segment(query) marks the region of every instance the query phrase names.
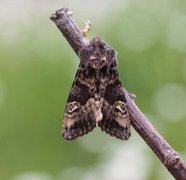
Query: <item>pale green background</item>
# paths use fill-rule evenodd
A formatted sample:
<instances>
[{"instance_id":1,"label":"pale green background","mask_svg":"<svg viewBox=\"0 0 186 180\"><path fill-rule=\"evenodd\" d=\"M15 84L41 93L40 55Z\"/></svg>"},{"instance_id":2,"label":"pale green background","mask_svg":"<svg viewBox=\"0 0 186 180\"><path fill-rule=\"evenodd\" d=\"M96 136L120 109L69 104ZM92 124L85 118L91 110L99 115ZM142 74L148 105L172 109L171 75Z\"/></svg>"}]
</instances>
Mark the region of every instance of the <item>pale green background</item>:
<instances>
[{"instance_id":1,"label":"pale green background","mask_svg":"<svg viewBox=\"0 0 186 180\"><path fill-rule=\"evenodd\" d=\"M78 66L78 59L53 22L48 19L53 11L63 7L69 7L72 11L77 22L83 29L84 23L88 18L92 23L92 30L89 34L89 38L99 35L118 51L119 71L123 85L131 92L137 94L136 102L140 108L149 118L158 131L165 137L175 150L179 152L182 158L186 160L186 48L186 0L120 0L116 1L112 0L58 0L54 1L48 0L13 0L0 0L0 180L7 180L129 180L172 180L172 177L136 132L132 129L132 136L129 141L123 142L109 136L97 129L85 137L73 142L65 142L61 136L61 124L65 105L72 82Z\"/></svg>"}]
</instances>

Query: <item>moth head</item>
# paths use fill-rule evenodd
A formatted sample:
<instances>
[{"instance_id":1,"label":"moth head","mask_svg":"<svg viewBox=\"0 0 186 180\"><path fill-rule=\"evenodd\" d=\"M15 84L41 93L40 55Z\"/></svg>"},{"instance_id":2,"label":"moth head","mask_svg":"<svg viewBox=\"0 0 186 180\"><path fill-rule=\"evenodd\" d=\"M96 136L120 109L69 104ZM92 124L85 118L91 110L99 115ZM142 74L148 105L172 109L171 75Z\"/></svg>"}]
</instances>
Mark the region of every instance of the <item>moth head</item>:
<instances>
[{"instance_id":1,"label":"moth head","mask_svg":"<svg viewBox=\"0 0 186 180\"><path fill-rule=\"evenodd\" d=\"M86 66L89 66L94 69L100 69L105 66L111 64L113 60L115 57L115 51L110 47L104 43L101 39L97 37L92 40L89 45L83 48L79 51L79 55L81 62L82 63Z\"/></svg>"}]
</instances>

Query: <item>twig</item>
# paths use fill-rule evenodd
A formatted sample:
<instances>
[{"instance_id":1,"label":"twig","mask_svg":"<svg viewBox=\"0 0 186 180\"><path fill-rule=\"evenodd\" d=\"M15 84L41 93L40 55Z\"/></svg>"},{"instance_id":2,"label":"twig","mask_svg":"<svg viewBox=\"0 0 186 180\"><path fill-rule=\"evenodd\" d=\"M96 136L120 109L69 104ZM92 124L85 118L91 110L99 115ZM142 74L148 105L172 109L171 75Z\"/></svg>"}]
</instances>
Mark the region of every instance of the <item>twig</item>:
<instances>
[{"instance_id":1,"label":"twig","mask_svg":"<svg viewBox=\"0 0 186 180\"><path fill-rule=\"evenodd\" d=\"M80 49L88 44L88 40L84 38L83 37L81 31L75 22L71 17L72 13L68 8L64 8L62 9L57 11L52 14L51 18L55 23L58 27L64 36L71 46L77 55Z\"/></svg>"},{"instance_id":2,"label":"twig","mask_svg":"<svg viewBox=\"0 0 186 180\"><path fill-rule=\"evenodd\" d=\"M134 128L144 140L150 147L172 175L177 179L180 180L186 180L186 164L166 141L157 131L153 126L148 119L140 110L137 106L134 101L134 99L128 91L124 89L125 95L127 100L127 104L130 116L131 122L131 123ZM70 44L74 50L77 55L79 53L78 52L82 47L86 46L89 42L88 40L84 38L79 28L71 17L71 13L69 9L68 8L64 8L59 10L52 14L51 18L56 24L64 36Z\"/></svg>"}]
</instances>

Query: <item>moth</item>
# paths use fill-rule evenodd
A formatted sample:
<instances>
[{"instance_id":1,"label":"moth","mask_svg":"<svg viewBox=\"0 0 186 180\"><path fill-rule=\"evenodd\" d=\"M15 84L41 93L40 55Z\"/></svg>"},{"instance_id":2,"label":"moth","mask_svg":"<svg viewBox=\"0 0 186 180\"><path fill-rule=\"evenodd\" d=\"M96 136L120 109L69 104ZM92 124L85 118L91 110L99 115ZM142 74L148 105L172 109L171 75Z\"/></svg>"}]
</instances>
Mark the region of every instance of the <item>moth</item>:
<instances>
[{"instance_id":1,"label":"moth","mask_svg":"<svg viewBox=\"0 0 186 180\"><path fill-rule=\"evenodd\" d=\"M117 69L117 62L116 53L114 49L107 45L98 37L92 39L88 45L79 50L79 54L80 62L67 102L64 114L63 126L63 130L62 134L65 140L72 140L84 135L93 130L97 126L110 135L123 140L127 140L131 136L130 127L130 123L129 114L127 109L125 95L122 88Z\"/></svg>"}]
</instances>

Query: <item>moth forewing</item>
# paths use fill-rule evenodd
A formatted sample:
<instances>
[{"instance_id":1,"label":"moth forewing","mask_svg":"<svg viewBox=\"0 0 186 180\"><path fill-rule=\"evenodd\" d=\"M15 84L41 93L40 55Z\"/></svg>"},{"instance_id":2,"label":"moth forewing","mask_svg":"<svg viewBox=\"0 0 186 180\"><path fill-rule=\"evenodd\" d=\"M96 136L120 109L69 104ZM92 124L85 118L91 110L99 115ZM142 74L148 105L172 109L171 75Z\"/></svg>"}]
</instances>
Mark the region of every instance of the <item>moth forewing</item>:
<instances>
[{"instance_id":1,"label":"moth forewing","mask_svg":"<svg viewBox=\"0 0 186 180\"><path fill-rule=\"evenodd\" d=\"M80 63L79 67L77 71L75 79L67 101L67 104L64 115L63 130L63 137L67 140L72 140L84 135L91 131L96 125L100 126L102 130L111 135L123 140L127 140L130 136L130 121L126 104L125 94L124 94L117 70L117 65L116 52L112 48L107 45L99 38L94 38L88 46L84 47L79 51Z\"/></svg>"}]
</instances>

